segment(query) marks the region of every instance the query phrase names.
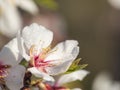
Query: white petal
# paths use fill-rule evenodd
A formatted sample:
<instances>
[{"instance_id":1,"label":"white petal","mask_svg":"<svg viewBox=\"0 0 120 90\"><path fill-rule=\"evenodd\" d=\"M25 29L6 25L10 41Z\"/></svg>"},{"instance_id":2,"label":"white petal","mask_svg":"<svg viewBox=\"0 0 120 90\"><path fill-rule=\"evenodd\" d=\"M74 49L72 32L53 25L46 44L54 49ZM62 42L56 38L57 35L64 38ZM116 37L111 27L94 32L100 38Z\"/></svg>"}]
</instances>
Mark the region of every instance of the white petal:
<instances>
[{"instance_id":1,"label":"white petal","mask_svg":"<svg viewBox=\"0 0 120 90\"><path fill-rule=\"evenodd\" d=\"M34 23L34 24L31 25L24 28L22 32L22 37L24 41L27 48L30 49L31 46L34 45L37 47L38 47L38 49L44 48L48 47L51 43L53 38L53 33L42 26L39 25Z\"/></svg>"},{"instance_id":2,"label":"white petal","mask_svg":"<svg viewBox=\"0 0 120 90\"><path fill-rule=\"evenodd\" d=\"M62 75L59 79L57 83L57 84L61 86L63 84L68 83L73 81L80 80L80 81L84 79L84 78L89 72L85 70L79 70L74 72L73 72L69 74Z\"/></svg>"},{"instance_id":3,"label":"white petal","mask_svg":"<svg viewBox=\"0 0 120 90\"><path fill-rule=\"evenodd\" d=\"M45 68L48 74L51 75L58 75L62 73L66 72L72 63L72 60L68 60L70 61L66 61L59 65L51 67L47 67Z\"/></svg>"},{"instance_id":4,"label":"white petal","mask_svg":"<svg viewBox=\"0 0 120 90\"><path fill-rule=\"evenodd\" d=\"M19 66L12 67L10 70L8 75L5 79L7 87L11 90L20 90L21 87L22 89L23 85L23 81L25 72L25 68L23 66L17 65Z\"/></svg>"},{"instance_id":5,"label":"white petal","mask_svg":"<svg viewBox=\"0 0 120 90\"><path fill-rule=\"evenodd\" d=\"M22 57L19 52L18 47L17 40L15 37L14 39L9 42L9 43L4 46L0 53L0 62L4 64L13 65L11 66L16 65L22 60Z\"/></svg>"},{"instance_id":6,"label":"white petal","mask_svg":"<svg viewBox=\"0 0 120 90\"><path fill-rule=\"evenodd\" d=\"M54 78L43 72L38 71L38 69L34 67L33 68L29 68L28 71L29 71L34 75L37 77L42 78L46 81L52 81L53 83L54 79Z\"/></svg>"},{"instance_id":7,"label":"white petal","mask_svg":"<svg viewBox=\"0 0 120 90\"><path fill-rule=\"evenodd\" d=\"M17 8L16 8L7 1L2 0L2 3L1 1L0 6L2 10L0 18L0 32L5 35L9 37L15 37L16 34L18 30L20 30L22 25L21 24L21 19L17 10Z\"/></svg>"},{"instance_id":8,"label":"white petal","mask_svg":"<svg viewBox=\"0 0 120 90\"><path fill-rule=\"evenodd\" d=\"M62 42L57 45L56 46L56 47L52 49L49 53L50 53L45 60L47 61L48 60L60 60L64 61L64 58L67 62L67 60L72 59L74 60L77 56L79 52L78 42L74 40L67 40L64 42Z\"/></svg>"},{"instance_id":9,"label":"white petal","mask_svg":"<svg viewBox=\"0 0 120 90\"><path fill-rule=\"evenodd\" d=\"M34 4L33 0L16 0L16 2L17 6L18 6L24 10L25 10L31 13L31 14L35 14L38 13L38 9L36 4L35 6L35 2Z\"/></svg>"},{"instance_id":10,"label":"white petal","mask_svg":"<svg viewBox=\"0 0 120 90\"><path fill-rule=\"evenodd\" d=\"M77 56L79 52L79 47L77 46L78 44L78 42L74 40L68 40L59 44L51 51L50 52L50 53L45 60L48 61L52 60L51 61L53 62L49 62L52 64L56 66L51 67L47 67L46 70L50 75L56 75L62 73L64 73L66 70L67 72L67 70L71 64L75 59Z\"/></svg>"},{"instance_id":11,"label":"white petal","mask_svg":"<svg viewBox=\"0 0 120 90\"><path fill-rule=\"evenodd\" d=\"M18 49L20 53L25 59L25 60L29 61L30 59L30 57L27 52L29 50L26 50L26 46L25 48L23 37L22 39L20 35L21 32L19 31L17 35L18 47Z\"/></svg>"}]
</instances>

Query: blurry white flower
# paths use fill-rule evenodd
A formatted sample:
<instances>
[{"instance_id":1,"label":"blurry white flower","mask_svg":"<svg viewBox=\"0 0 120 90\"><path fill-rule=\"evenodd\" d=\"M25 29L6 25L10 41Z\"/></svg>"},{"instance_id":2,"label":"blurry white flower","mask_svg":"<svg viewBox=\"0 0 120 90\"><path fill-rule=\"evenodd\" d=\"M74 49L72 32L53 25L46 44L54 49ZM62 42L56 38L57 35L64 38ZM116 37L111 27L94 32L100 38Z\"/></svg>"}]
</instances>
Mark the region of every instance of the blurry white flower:
<instances>
[{"instance_id":1,"label":"blurry white flower","mask_svg":"<svg viewBox=\"0 0 120 90\"><path fill-rule=\"evenodd\" d=\"M77 70L79 71L75 71L71 73L62 75L60 77L54 84L54 82L49 84L47 82L45 85L45 89L43 90L82 90L79 88L70 89L68 88L63 86L63 84L65 84L78 80L82 81L84 78L89 72L85 70Z\"/></svg>"},{"instance_id":2,"label":"blurry white flower","mask_svg":"<svg viewBox=\"0 0 120 90\"><path fill-rule=\"evenodd\" d=\"M20 89L23 85L23 80L25 72L25 68L23 66L19 65L18 64L22 58L19 53L18 51L17 44L17 40L16 38L14 39L8 43L8 44L4 46L0 53L0 78L3 78L5 81L5 83L10 90L20 90Z\"/></svg>"},{"instance_id":3,"label":"blurry white flower","mask_svg":"<svg viewBox=\"0 0 120 90\"><path fill-rule=\"evenodd\" d=\"M95 79L93 85L93 89L91 90L120 90L120 82L115 81L114 82L110 76L110 74L106 73L102 73L98 75Z\"/></svg>"},{"instance_id":4,"label":"blurry white flower","mask_svg":"<svg viewBox=\"0 0 120 90\"><path fill-rule=\"evenodd\" d=\"M0 33L1 33L6 36L9 37L14 37L17 32L22 26L21 19L18 12L16 7L15 7L6 0L0 0Z\"/></svg>"},{"instance_id":5,"label":"blurry white flower","mask_svg":"<svg viewBox=\"0 0 120 90\"><path fill-rule=\"evenodd\" d=\"M31 14L35 14L39 11L38 10L36 6L32 1L33 0L0 0L0 33L1 33L6 36L9 37L14 37L16 35L17 31L21 29L22 25L22 20L17 9L17 7L23 8L22 9L27 11L31 13Z\"/></svg>"},{"instance_id":6,"label":"blurry white flower","mask_svg":"<svg viewBox=\"0 0 120 90\"><path fill-rule=\"evenodd\" d=\"M111 4L110 5L117 9L120 9L120 0L109 0L107 1Z\"/></svg>"},{"instance_id":7,"label":"blurry white flower","mask_svg":"<svg viewBox=\"0 0 120 90\"><path fill-rule=\"evenodd\" d=\"M67 40L64 42L62 42L57 45L52 49L51 50L50 45L53 39L53 33L49 30L48 30L42 26L35 24L33 24L28 27L25 27L22 31L18 36L19 48L21 53L25 59L31 62L32 63L30 63L32 67L28 69L28 70L36 76L39 77L43 77L43 79L48 80L52 80L53 82L53 78L50 76L48 75L58 75L58 74L66 72L73 61L77 56L79 52L78 42L74 40Z\"/></svg>"}]
</instances>

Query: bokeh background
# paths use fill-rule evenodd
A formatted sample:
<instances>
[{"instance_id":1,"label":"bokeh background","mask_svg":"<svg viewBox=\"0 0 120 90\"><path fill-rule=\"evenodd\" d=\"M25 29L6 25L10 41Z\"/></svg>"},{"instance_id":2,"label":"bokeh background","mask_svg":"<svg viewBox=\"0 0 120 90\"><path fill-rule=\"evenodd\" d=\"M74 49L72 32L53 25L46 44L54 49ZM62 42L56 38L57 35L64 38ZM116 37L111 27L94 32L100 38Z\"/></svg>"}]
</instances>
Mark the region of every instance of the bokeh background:
<instances>
[{"instance_id":1,"label":"bokeh background","mask_svg":"<svg viewBox=\"0 0 120 90\"><path fill-rule=\"evenodd\" d=\"M96 76L97 75L101 72L105 71L110 72L114 80L119 81L120 81L120 69L119 71L120 65L120 10L115 8L111 6L108 0L55 0L57 7L53 8L52 9L41 6L38 5L40 11L38 15L33 16L30 14L18 8L23 20L23 27L30 24L34 22L44 25L55 33L54 45L58 42L62 41L66 39L74 39L79 41L80 49L80 54L78 57L82 58L81 65L82 63L86 63L89 65L84 69L87 69L91 73L82 81L82 86L83 90L92 90L92 84ZM11 38L9 38L1 34L0 37L0 46L2 49L2 46L8 42ZM74 85L80 86L78 85L81 84L81 82L76 82Z\"/></svg>"},{"instance_id":2,"label":"bokeh background","mask_svg":"<svg viewBox=\"0 0 120 90\"><path fill-rule=\"evenodd\" d=\"M120 70L119 72L120 64L120 10L113 7L112 7L108 1L109 0L67 0L61 1L63 0L57 0L59 4L60 8L60 11L64 16L66 20L68 28L67 29L69 37L73 39L77 39L80 43L80 57L83 58L83 62L88 63L88 65L87 69L91 72L85 80L84 87L86 87L85 90L91 90L92 85L92 81L93 81L95 76L100 72L106 71L111 73L114 79L118 81L120 80Z\"/></svg>"}]
</instances>

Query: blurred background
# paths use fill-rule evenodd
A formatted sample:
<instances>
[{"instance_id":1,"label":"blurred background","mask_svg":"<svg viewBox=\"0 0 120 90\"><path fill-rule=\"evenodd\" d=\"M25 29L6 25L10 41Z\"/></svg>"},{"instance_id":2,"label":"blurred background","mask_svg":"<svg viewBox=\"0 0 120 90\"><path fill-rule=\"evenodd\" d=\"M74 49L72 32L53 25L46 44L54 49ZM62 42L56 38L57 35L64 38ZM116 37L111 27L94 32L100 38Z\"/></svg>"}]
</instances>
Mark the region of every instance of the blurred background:
<instances>
[{"instance_id":1,"label":"blurred background","mask_svg":"<svg viewBox=\"0 0 120 90\"><path fill-rule=\"evenodd\" d=\"M116 81L120 81L120 69L119 71L120 65L120 1L118 0L33 0L35 4L37 7L37 9L34 14L28 11L24 10L20 5L16 4L15 6L17 9L21 20L20 22L22 23L19 29L17 30L21 30L24 26L29 25L34 22L36 22L45 26L49 29L53 31L55 33L54 44L53 42L54 46L57 43L66 39L74 39L79 41L80 45L80 54L78 57L82 58L81 64L83 63L87 63L88 65L86 69L91 72L90 73L82 82L82 86L83 90L92 90L93 83L95 79L96 76L101 72L106 71L110 73L112 77L112 80ZM0 48L1 48L11 39L16 35L12 36L3 34L4 29L1 33L0 38ZM81 82L77 82L73 85L80 86ZM0 15L2 16L2 11L1 9ZM6 29L10 32L10 28ZM15 18L11 16L11 18L13 18L14 19ZM106 89L104 90L108 90L110 89ZM120 89L115 89L118 90Z\"/></svg>"}]
</instances>

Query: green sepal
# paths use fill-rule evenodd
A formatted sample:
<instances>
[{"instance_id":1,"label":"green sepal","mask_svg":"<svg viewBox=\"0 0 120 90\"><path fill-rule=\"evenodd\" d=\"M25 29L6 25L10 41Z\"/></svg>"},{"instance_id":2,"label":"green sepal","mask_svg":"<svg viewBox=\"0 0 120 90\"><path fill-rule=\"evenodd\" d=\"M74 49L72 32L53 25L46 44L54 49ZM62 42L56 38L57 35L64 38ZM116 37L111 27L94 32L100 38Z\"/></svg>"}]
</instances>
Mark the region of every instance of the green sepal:
<instances>
[{"instance_id":1,"label":"green sepal","mask_svg":"<svg viewBox=\"0 0 120 90\"><path fill-rule=\"evenodd\" d=\"M86 67L88 64L85 64L79 65L81 58L80 58L76 60L75 60L69 68L65 73L69 73L73 72L77 70L80 70Z\"/></svg>"},{"instance_id":2,"label":"green sepal","mask_svg":"<svg viewBox=\"0 0 120 90\"><path fill-rule=\"evenodd\" d=\"M56 10L58 8L58 4L54 1L56 0L35 0L36 3L41 6L52 10Z\"/></svg>"},{"instance_id":3,"label":"green sepal","mask_svg":"<svg viewBox=\"0 0 120 90\"><path fill-rule=\"evenodd\" d=\"M21 61L19 64L24 66L27 67L28 67L28 65L29 63L24 59L22 60Z\"/></svg>"}]
</instances>

